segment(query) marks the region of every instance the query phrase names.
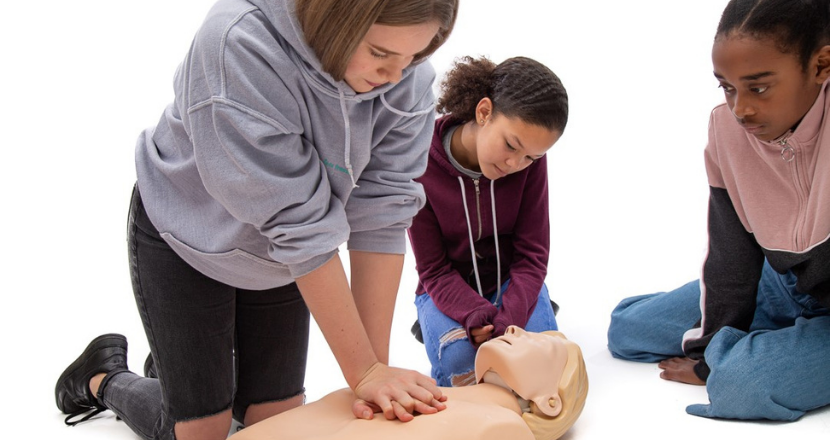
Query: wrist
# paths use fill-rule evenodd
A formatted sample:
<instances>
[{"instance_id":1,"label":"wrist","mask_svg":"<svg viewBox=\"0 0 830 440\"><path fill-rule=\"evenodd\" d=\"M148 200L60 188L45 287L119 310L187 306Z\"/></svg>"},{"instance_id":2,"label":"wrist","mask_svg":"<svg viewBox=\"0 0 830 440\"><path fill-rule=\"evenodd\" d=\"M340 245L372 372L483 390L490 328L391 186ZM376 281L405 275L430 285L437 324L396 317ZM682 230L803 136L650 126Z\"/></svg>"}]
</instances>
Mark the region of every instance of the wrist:
<instances>
[{"instance_id":1,"label":"wrist","mask_svg":"<svg viewBox=\"0 0 830 440\"><path fill-rule=\"evenodd\" d=\"M374 356L366 357L365 361L357 361L352 365L345 365L341 364L341 370L346 381L349 387L354 390L358 387L379 368L383 364Z\"/></svg>"},{"instance_id":2,"label":"wrist","mask_svg":"<svg viewBox=\"0 0 830 440\"><path fill-rule=\"evenodd\" d=\"M360 373L354 382L348 381L349 385L352 390L356 390L366 383L368 381L375 375L377 371L381 369L385 365L377 361L372 364L366 369Z\"/></svg>"}]
</instances>

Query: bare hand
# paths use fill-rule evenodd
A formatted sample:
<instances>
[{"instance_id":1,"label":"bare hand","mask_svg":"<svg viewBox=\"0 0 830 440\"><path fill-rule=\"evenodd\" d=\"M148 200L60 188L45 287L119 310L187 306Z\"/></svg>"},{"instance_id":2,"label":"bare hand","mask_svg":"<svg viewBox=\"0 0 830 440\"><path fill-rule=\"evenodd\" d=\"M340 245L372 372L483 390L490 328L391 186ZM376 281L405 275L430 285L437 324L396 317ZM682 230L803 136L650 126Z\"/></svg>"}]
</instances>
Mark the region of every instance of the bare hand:
<instances>
[{"instance_id":1,"label":"bare hand","mask_svg":"<svg viewBox=\"0 0 830 440\"><path fill-rule=\"evenodd\" d=\"M493 325L485 325L487 326L472 328L470 330L470 334L473 338L473 344L477 346L485 342L491 338L493 333L494 327Z\"/></svg>"},{"instance_id":2,"label":"bare hand","mask_svg":"<svg viewBox=\"0 0 830 440\"><path fill-rule=\"evenodd\" d=\"M357 399L352 406L353 413L357 418L366 419L372 419L375 412L382 412L387 420L398 419L403 422L412 421L415 413L426 414L432 414L445 409L446 398L433 379L414 371L391 367L377 362L366 373L363 378L354 389Z\"/></svg>"},{"instance_id":3,"label":"bare hand","mask_svg":"<svg viewBox=\"0 0 830 440\"><path fill-rule=\"evenodd\" d=\"M659 376L666 380L674 381L694 385L705 385L705 381L701 380L694 372L694 367L699 361L684 357L677 357L661 361L657 366L663 370Z\"/></svg>"}]
</instances>

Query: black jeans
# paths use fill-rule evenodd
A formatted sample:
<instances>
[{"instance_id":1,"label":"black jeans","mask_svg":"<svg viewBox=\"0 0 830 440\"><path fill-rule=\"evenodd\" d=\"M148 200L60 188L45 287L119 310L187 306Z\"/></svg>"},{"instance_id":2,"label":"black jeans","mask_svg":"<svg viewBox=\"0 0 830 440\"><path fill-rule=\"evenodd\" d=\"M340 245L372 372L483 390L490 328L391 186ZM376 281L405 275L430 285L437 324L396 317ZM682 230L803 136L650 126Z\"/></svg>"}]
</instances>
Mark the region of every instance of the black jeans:
<instances>
[{"instance_id":1,"label":"black jeans","mask_svg":"<svg viewBox=\"0 0 830 440\"><path fill-rule=\"evenodd\" d=\"M138 434L147 439L174 439L173 429L176 422L202 418L233 408L234 417L242 421L248 405L285 400L302 394L308 348L309 312L295 284L262 291L243 290L226 285L205 276L183 261L164 241L146 215L137 186L131 201L128 230L130 270L137 305L149 343L159 378L151 380L129 372L109 376L102 385L104 403L119 416Z\"/></svg>"}]
</instances>

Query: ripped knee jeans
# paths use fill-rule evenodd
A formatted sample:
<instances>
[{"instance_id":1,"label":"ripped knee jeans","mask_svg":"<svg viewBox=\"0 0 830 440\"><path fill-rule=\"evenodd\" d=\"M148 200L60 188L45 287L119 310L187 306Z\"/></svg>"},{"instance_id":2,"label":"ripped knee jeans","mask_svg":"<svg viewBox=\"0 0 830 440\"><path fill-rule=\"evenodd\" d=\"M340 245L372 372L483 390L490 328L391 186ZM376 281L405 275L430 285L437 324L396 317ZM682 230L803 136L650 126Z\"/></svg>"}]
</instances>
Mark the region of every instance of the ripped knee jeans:
<instances>
[{"instance_id":1,"label":"ripped knee jeans","mask_svg":"<svg viewBox=\"0 0 830 440\"><path fill-rule=\"evenodd\" d=\"M431 376L437 381L438 385L447 387L471 385L475 383L474 365L476 348L468 339L465 330L461 324L443 314L436 306L428 294L416 296L415 302L427 354L431 364ZM524 329L536 332L558 329L547 287L543 285L539 295L536 307ZM493 295L494 305L500 308L502 295ZM509 284L509 280L502 285L501 289L503 293Z\"/></svg>"}]
</instances>

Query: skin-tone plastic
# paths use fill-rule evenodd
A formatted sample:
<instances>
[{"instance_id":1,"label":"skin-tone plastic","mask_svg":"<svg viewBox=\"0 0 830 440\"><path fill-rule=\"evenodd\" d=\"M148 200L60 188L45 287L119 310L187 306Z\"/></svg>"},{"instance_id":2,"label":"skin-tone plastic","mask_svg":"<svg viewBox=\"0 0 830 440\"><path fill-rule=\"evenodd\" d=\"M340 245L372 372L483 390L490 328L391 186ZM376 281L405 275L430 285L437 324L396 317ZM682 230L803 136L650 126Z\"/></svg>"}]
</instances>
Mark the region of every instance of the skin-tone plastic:
<instances>
[{"instance_id":1,"label":"skin-tone plastic","mask_svg":"<svg viewBox=\"0 0 830 440\"><path fill-rule=\"evenodd\" d=\"M558 337L551 340L549 335L527 332L514 325L506 330L504 335L480 347L475 360L476 380L499 384L499 379L510 389L523 398L534 402L542 413L551 417L558 416L562 408L562 403L558 393L558 387L568 356L564 340ZM487 376L490 374L498 375L498 378ZM544 370L547 374L538 374Z\"/></svg>"},{"instance_id":2,"label":"skin-tone plastic","mask_svg":"<svg viewBox=\"0 0 830 440\"><path fill-rule=\"evenodd\" d=\"M587 395L588 381L581 350L559 332L529 333L517 327L509 327L505 335L482 344L476 362L476 376L480 383L467 387L441 389L447 398L445 410L431 415L419 415L408 423L376 417L369 421L355 418L352 407L355 403L354 393L348 389L338 390L313 403L280 414L248 427L232 436L230 440L334 440L410 439L451 440L461 439L478 440L500 439L521 440L555 440L571 427L581 413Z\"/></svg>"}]
</instances>

